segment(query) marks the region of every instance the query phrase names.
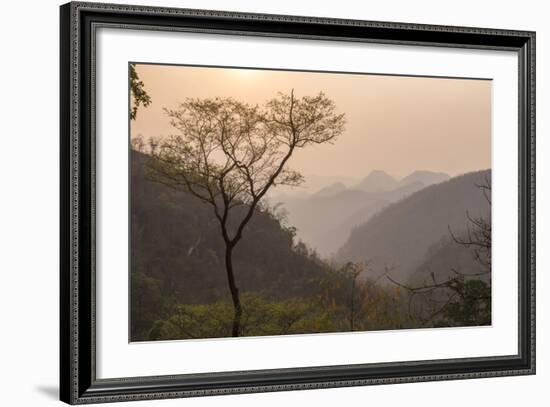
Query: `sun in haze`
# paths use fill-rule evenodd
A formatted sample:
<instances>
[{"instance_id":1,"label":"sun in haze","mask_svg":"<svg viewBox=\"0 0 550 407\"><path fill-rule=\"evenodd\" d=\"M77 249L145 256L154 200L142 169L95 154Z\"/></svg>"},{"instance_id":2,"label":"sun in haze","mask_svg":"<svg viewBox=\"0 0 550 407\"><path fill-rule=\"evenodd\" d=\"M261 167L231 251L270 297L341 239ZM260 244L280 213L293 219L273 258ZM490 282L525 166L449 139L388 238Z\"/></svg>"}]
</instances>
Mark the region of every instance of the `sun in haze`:
<instances>
[{"instance_id":1,"label":"sun in haze","mask_svg":"<svg viewBox=\"0 0 550 407\"><path fill-rule=\"evenodd\" d=\"M254 81L258 78L261 71L252 69L232 69L228 71L228 73L233 80L246 81Z\"/></svg>"}]
</instances>

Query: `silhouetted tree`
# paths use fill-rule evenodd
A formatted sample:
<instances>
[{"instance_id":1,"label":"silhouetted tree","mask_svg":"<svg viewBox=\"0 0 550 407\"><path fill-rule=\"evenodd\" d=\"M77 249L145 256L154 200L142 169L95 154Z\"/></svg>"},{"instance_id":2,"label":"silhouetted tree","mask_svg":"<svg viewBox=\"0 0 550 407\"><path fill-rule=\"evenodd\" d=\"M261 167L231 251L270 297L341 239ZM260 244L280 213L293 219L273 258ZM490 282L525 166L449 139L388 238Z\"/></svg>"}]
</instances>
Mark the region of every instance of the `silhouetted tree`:
<instances>
[{"instance_id":1,"label":"silhouetted tree","mask_svg":"<svg viewBox=\"0 0 550 407\"><path fill-rule=\"evenodd\" d=\"M355 331L355 324L357 309L356 299L357 295L356 292L357 280L360 275L365 272L366 267L368 267L368 262L363 263L357 262L348 262L343 266L342 271L350 280L350 286L349 313L348 318L350 326L350 331Z\"/></svg>"},{"instance_id":2,"label":"silhouetted tree","mask_svg":"<svg viewBox=\"0 0 550 407\"><path fill-rule=\"evenodd\" d=\"M292 90L289 95L281 93L263 106L251 105L229 98L196 99L188 98L175 110L164 109L171 120L171 125L180 133L165 139L152 140L149 146L151 159L149 165L153 179L171 187L185 190L201 201L211 206L220 226L220 230L225 246L225 268L234 309L232 336L240 336L242 308L232 260L234 249L241 239L245 228L269 189L277 185L297 186L304 180L301 174L286 167L296 150L315 144L331 143L343 132L345 123L344 114L337 114L335 104L321 92L317 96L296 98Z\"/></svg>"},{"instance_id":3,"label":"silhouetted tree","mask_svg":"<svg viewBox=\"0 0 550 407\"><path fill-rule=\"evenodd\" d=\"M486 325L491 323L491 267L492 235L491 220L481 216L473 217L467 211L466 216L468 221L465 234L457 235L449 226L449 233L454 243L472 250L475 262L480 266L478 270L471 272L465 272L451 267L453 275L444 281L438 281L435 273L431 272L431 283L413 287L402 284L394 279L388 273L392 270L386 269L387 278L396 285L407 290L410 294L409 307L415 295L421 295L427 298L437 292L445 289L448 293L447 298L442 306L438 306L426 317L422 317L422 324L434 321L437 326L457 325L468 326ZM491 205L491 182L487 177L484 182L476 185L482 192L488 204ZM484 281L483 276L489 276ZM439 317L444 319L435 320Z\"/></svg>"}]
</instances>

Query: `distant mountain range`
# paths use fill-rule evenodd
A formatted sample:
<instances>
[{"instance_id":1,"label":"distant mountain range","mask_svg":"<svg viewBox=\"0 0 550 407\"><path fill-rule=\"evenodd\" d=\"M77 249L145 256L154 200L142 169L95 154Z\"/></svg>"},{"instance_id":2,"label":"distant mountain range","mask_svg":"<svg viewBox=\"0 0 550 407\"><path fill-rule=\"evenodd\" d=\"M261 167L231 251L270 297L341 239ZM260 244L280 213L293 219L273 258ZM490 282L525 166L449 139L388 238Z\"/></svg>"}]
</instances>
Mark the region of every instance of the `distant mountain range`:
<instances>
[{"instance_id":1,"label":"distant mountain range","mask_svg":"<svg viewBox=\"0 0 550 407\"><path fill-rule=\"evenodd\" d=\"M422 171L416 171L405 177L400 181L399 180L399 185L407 185L416 182L420 182L427 186L443 182L449 180L450 178L448 174L440 172Z\"/></svg>"},{"instance_id":2,"label":"distant mountain range","mask_svg":"<svg viewBox=\"0 0 550 407\"><path fill-rule=\"evenodd\" d=\"M358 189L369 192L378 192L389 191L395 189L398 185L398 181L394 178L385 172L380 170L374 170L367 175L356 187Z\"/></svg>"},{"instance_id":3,"label":"distant mountain range","mask_svg":"<svg viewBox=\"0 0 550 407\"><path fill-rule=\"evenodd\" d=\"M326 258L330 257L344 244L352 229L367 221L375 214L390 204L430 185L448 180L450 178L447 174L427 171L416 171L401 180L396 179L385 172L380 170L374 170L359 182L348 187L341 181L332 183L311 194L302 193L298 195L285 194L273 197L272 201L283 204L288 213L288 223L297 228L297 236L321 255Z\"/></svg>"},{"instance_id":4,"label":"distant mountain range","mask_svg":"<svg viewBox=\"0 0 550 407\"><path fill-rule=\"evenodd\" d=\"M321 189L312 195L312 197L319 198L327 197L330 196L343 192L347 189L345 185L341 182L337 182Z\"/></svg>"},{"instance_id":5,"label":"distant mountain range","mask_svg":"<svg viewBox=\"0 0 550 407\"><path fill-rule=\"evenodd\" d=\"M446 181L451 178L448 174L441 172L424 171L424 170L415 171L400 180L393 177L381 170L373 170L353 188L369 192L385 192L394 190L414 184L422 185L424 187L434 184Z\"/></svg>"},{"instance_id":6,"label":"distant mountain range","mask_svg":"<svg viewBox=\"0 0 550 407\"><path fill-rule=\"evenodd\" d=\"M371 260L375 274L383 272L385 267L392 269L392 275L402 281L420 281L426 277L427 262L446 263L446 272L450 272L451 257L460 267L472 268L472 263L463 259L471 259L464 254L463 247L453 249L448 242L450 235L449 229L458 234L463 233L469 225L468 216L490 219L491 209L482 191L478 186L490 181L491 174L490 169L466 174L422 189L399 201L388 205L367 221L354 228L345 243L338 251L334 259L338 262Z\"/></svg>"}]
</instances>

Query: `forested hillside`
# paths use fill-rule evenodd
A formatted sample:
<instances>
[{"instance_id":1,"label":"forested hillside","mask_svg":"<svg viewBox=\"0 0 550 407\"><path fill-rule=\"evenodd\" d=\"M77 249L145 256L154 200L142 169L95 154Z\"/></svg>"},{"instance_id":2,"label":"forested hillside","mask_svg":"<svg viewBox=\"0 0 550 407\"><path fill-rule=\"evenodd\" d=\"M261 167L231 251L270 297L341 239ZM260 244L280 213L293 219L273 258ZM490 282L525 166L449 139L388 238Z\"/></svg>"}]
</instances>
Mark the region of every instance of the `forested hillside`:
<instances>
[{"instance_id":1,"label":"forested hillside","mask_svg":"<svg viewBox=\"0 0 550 407\"><path fill-rule=\"evenodd\" d=\"M224 267L223 247L218 224L211 207L202 203L187 193L176 191L148 179L145 166L147 155L132 151L131 198L132 227L131 232L131 262L132 338L143 339L154 321L168 316L174 304L198 304L229 300L229 295ZM242 241L235 251L234 261L237 278L242 292L254 291L269 299L285 299L304 296L310 296L319 291L319 285L314 282L324 275L324 266L308 255L305 247L302 252L293 248L293 231L281 226L280 222L268 211L258 210L247 227Z\"/></svg>"},{"instance_id":2,"label":"forested hillside","mask_svg":"<svg viewBox=\"0 0 550 407\"><path fill-rule=\"evenodd\" d=\"M428 250L445 238L449 238L451 230L460 236L469 226L468 214L473 217L482 217L490 220L490 206L479 186L490 182L490 169L466 174L453 178L448 181L430 186L388 206L363 224L354 229L346 242L336 255L336 260L341 263L348 261L371 261L374 274L380 274L390 267L393 275L401 281L408 281L428 254Z\"/></svg>"}]
</instances>

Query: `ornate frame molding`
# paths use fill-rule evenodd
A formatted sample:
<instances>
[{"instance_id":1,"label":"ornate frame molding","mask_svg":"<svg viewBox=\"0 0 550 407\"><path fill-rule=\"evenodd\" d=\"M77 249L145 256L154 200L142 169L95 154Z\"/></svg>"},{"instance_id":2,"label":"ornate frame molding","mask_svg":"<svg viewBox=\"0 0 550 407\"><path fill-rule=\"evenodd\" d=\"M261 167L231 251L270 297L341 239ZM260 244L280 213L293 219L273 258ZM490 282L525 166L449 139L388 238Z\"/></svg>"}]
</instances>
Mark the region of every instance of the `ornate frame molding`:
<instances>
[{"instance_id":1,"label":"ornate frame molding","mask_svg":"<svg viewBox=\"0 0 550 407\"><path fill-rule=\"evenodd\" d=\"M534 374L535 370L535 32L521 31L307 17L92 3L74 2L61 6L60 71L61 173L60 318L60 400L75 404L306 389ZM96 379L95 368L95 49L95 28L105 26L133 29L168 30L345 41L352 41L516 51L519 56L519 186L520 220L519 231L519 335L520 351L518 355L464 359L300 368L219 373L110 379Z\"/></svg>"}]
</instances>

